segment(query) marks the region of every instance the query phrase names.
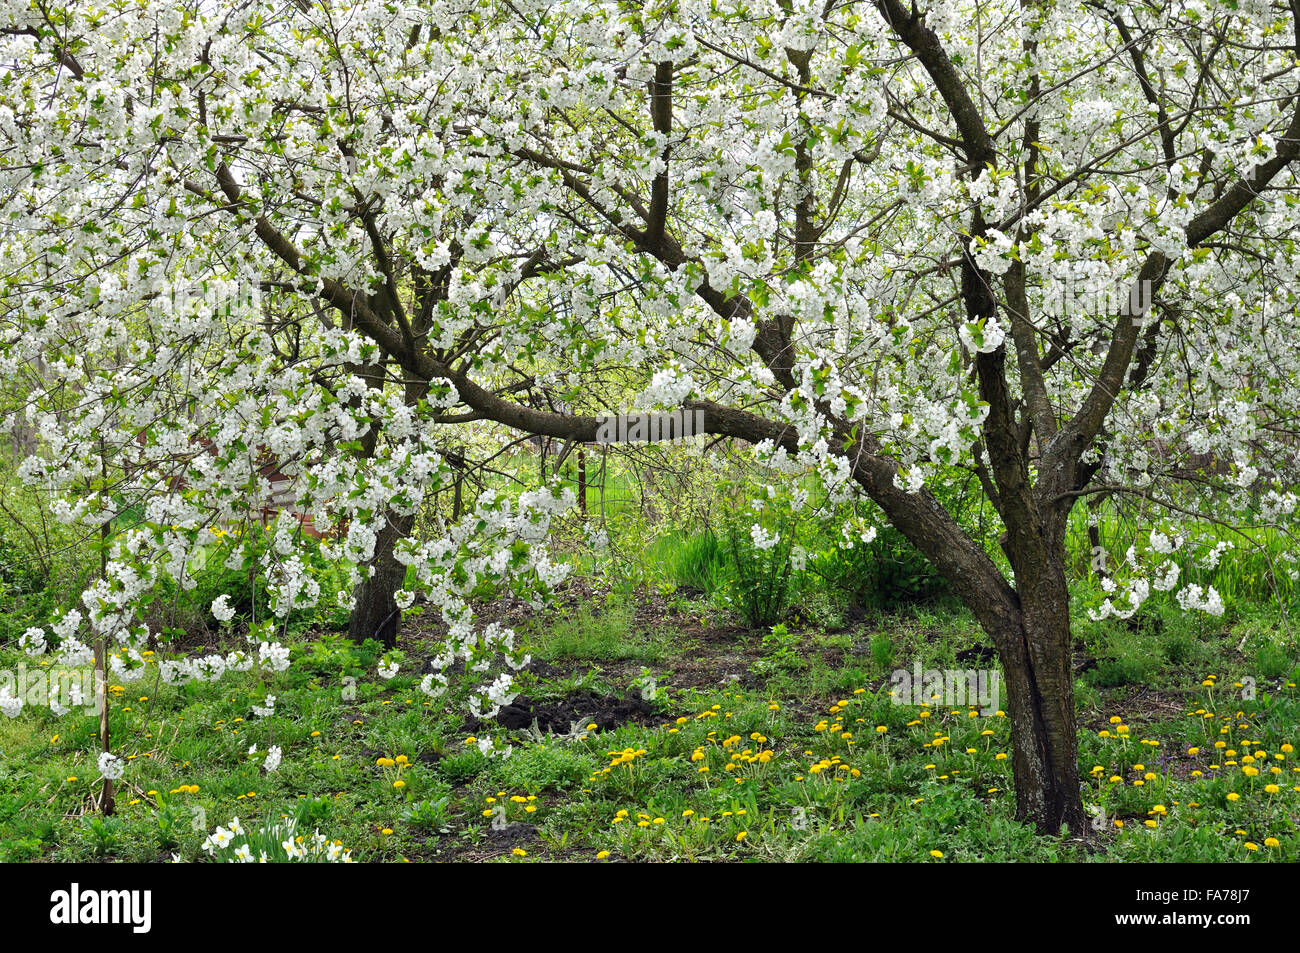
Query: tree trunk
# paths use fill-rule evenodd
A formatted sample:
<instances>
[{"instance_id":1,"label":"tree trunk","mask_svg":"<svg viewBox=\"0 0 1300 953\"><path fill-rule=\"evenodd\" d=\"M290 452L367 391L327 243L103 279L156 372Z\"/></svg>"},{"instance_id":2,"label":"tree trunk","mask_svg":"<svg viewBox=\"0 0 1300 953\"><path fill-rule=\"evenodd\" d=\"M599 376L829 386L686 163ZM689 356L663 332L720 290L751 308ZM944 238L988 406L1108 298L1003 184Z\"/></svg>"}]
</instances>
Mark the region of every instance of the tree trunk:
<instances>
[{"instance_id":1,"label":"tree trunk","mask_svg":"<svg viewBox=\"0 0 1300 953\"><path fill-rule=\"evenodd\" d=\"M395 601L395 593L404 583L406 567L395 559L396 545L411 533L415 524L415 514L404 516L389 511L384 525L377 536L374 553L369 564L373 573L359 584L349 622L349 639L359 643L370 637L378 640L387 648L394 648L402 614ZM379 437L379 422L375 420L361 441L363 458L372 459L375 455ZM415 406L427 392L428 385L417 380L406 383L404 399L407 406ZM384 374L382 364L378 370L367 369L361 372L372 389L383 390Z\"/></svg>"},{"instance_id":2,"label":"tree trunk","mask_svg":"<svg viewBox=\"0 0 1300 953\"><path fill-rule=\"evenodd\" d=\"M1042 834L1058 834L1064 825L1075 835L1087 831L1079 781L1069 602L1063 572L1056 566L1043 569L1048 586L1036 579L1022 595L1018 623L993 633L1003 668L1011 724L1014 776L1018 820L1035 825Z\"/></svg>"},{"instance_id":3,"label":"tree trunk","mask_svg":"<svg viewBox=\"0 0 1300 953\"><path fill-rule=\"evenodd\" d=\"M394 595L404 582L406 567L395 558L395 549L398 542L410 534L414 524L414 516L398 516L390 513L388 522L378 535L375 546L375 554L370 564L374 573L362 582L356 593L356 601L349 620L349 638L357 643L372 637L388 648L394 648L401 617Z\"/></svg>"},{"instance_id":4,"label":"tree trunk","mask_svg":"<svg viewBox=\"0 0 1300 953\"><path fill-rule=\"evenodd\" d=\"M1001 477L996 488L983 476L1007 529L1001 543L1014 571L1014 588L984 549L952 517L928 489L910 493L897 485L898 467L869 435L853 439L842 433L855 480L882 509L890 521L942 574L996 645L1008 693L1018 818L1048 834L1058 834L1063 824L1078 836L1088 832L1078 774L1068 587L1065 569L1068 500L1042 503L1032 497L1022 461L991 455ZM705 402L691 404L706 412L711 431L756 442L769 439L791 452L799 447L794 427L773 425L745 411ZM986 396L992 406L1007 406L1004 397L996 393ZM1016 441L1002 440L998 450L1015 454Z\"/></svg>"},{"instance_id":5,"label":"tree trunk","mask_svg":"<svg viewBox=\"0 0 1300 953\"><path fill-rule=\"evenodd\" d=\"M580 512L584 518L587 514L587 471L585 454L583 448L579 445L577 453L577 463L578 501Z\"/></svg>"}]
</instances>

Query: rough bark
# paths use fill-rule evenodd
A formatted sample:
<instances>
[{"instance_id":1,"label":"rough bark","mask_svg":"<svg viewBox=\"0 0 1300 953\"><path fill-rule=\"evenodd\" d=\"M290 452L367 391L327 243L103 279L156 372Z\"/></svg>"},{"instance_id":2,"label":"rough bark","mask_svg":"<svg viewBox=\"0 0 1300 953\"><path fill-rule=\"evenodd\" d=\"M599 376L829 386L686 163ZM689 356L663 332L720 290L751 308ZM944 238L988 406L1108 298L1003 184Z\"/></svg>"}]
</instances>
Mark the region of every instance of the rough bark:
<instances>
[{"instance_id":1,"label":"rough bark","mask_svg":"<svg viewBox=\"0 0 1300 953\"><path fill-rule=\"evenodd\" d=\"M1035 825L1042 833L1056 833L1064 826L1077 835L1086 831L1077 761L1077 736L1068 591L1063 559L1064 546L1049 554L1046 563L1017 576L1020 605L1015 624L991 630L1002 666L1012 733L1013 769L1018 819Z\"/></svg>"},{"instance_id":2,"label":"rough bark","mask_svg":"<svg viewBox=\"0 0 1300 953\"><path fill-rule=\"evenodd\" d=\"M349 620L349 638L359 643L370 637L376 639L387 648L394 647L401 618L401 613L395 602L394 594L403 584L406 567L395 559L396 544L412 532L415 516L395 516L391 515L376 541L376 553L372 562L373 574L358 586L355 605Z\"/></svg>"},{"instance_id":3,"label":"rough bark","mask_svg":"<svg viewBox=\"0 0 1300 953\"><path fill-rule=\"evenodd\" d=\"M395 601L395 594L404 582L406 567L396 559L396 548L399 542L411 534L415 523L415 514L403 515L389 509L385 524L377 535L374 554L367 568L372 573L357 587L353 609L350 615L348 635L352 641L361 642L368 638L376 639L387 648L395 647L402 614ZM362 454L368 458L373 457L378 446L379 424L376 420L362 440ZM405 400L408 405L415 405L427 392L427 384L413 380L406 385ZM371 388L382 389L384 380L382 368L366 377Z\"/></svg>"}]
</instances>

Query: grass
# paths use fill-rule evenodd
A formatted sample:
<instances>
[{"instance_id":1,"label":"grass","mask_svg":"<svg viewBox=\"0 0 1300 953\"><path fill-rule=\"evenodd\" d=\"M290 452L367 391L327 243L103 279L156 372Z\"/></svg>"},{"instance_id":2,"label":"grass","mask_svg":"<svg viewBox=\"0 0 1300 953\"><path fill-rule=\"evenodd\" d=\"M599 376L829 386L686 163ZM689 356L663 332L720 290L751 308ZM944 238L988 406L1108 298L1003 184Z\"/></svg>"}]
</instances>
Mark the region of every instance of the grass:
<instances>
[{"instance_id":1,"label":"grass","mask_svg":"<svg viewBox=\"0 0 1300 953\"><path fill-rule=\"evenodd\" d=\"M584 608L570 616L556 621L544 628L537 628L534 633L535 654L548 661L601 659L655 661L664 657L666 647L652 635L634 635L631 626L633 614L628 603L618 602L603 610Z\"/></svg>"},{"instance_id":2,"label":"grass","mask_svg":"<svg viewBox=\"0 0 1300 953\"><path fill-rule=\"evenodd\" d=\"M1269 529L1247 530L1249 540L1204 523L1194 552L1182 556L1183 579L1217 587L1228 607L1223 618L1181 612L1168 594L1155 593L1131 619L1090 620L1086 609L1098 596L1083 507L1076 511L1071 537L1081 773L1097 830L1089 841L1041 836L1015 821L1006 718L957 705L928 708L893 704L890 677L895 668L983 669L995 664L971 614L931 591L927 567L888 538L873 549L819 558L797 580L797 601L775 626L737 626L736 569L726 543L699 521L649 518L640 481L611 470L605 488L605 519L615 546L609 561L574 541L564 555L586 574L577 605L505 619L538 663L518 677L524 699L554 705L601 702L600 727L547 736L468 718L463 696L430 701L419 691L420 665L441 647L417 610L407 614L402 672L388 681L377 676L378 646L354 646L336 633L338 617L295 618L292 668L283 674L229 673L219 682L169 687L150 671L111 693L112 748L129 760L112 818L96 813L98 719L81 711L58 718L31 705L17 719L0 718L0 860L202 860L206 834L237 816L250 832L294 820L300 833L318 830L362 860L673 860L1140 861L1300 861L1300 691L1300 646L1291 627L1290 541ZM0 626L0 673L40 665L4 639L47 617L52 590L9 573ZM1150 534L1140 512L1101 509L1100 540L1114 558ZM474 740L487 735L514 748L509 759L486 758ZM1211 570L1202 564L1204 552L1227 540L1238 550ZM276 713L262 719L251 708L273 693ZM263 768L271 744L284 751L278 770Z\"/></svg>"},{"instance_id":3,"label":"grass","mask_svg":"<svg viewBox=\"0 0 1300 953\"><path fill-rule=\"evenodd\" d=\"M1141 652L1145 682L1082 678L1079 697L1080 765L1099 830L1092 843L1041 837L1014 820L1007 719L961 706L922 708L891 703L889 667L976 667L954 658L983 639L964 613L922 608L835 633L811 630L731 641L708 627L639 631L629 607L618 604L524 631L531 650L554 669L524 680L534 697L598 690L615 702L627 694L642 661L655 661L660 688L649 716L576 736L535 738L487 724L467 729L463 709L423 698L414 664L387 682L367 668L346 700L338 646L328 641L295 648L295 657L317 661L259 681L252 673L232 673L219 683L175 687L144 680L114 692L110 719L115 748L130 758L112 819L94 815L96 725L93 716L29 712L0 724L0 860L199 860L205 833L237 816L246 828L292 818L349 848L357 860L450 859L521 861L548 859L711 860L1294 861L1300 858L1299 692L1294 683L1295 654L1277 615L1260 611L1225 625L1189 630L1193 653L1127 642L1110 629L1080 628L1079 651ZM1256 643L1282 645L1285 676L1258 675L1255 697L1243 699L1243 677L1258 670ZM510 759L487 759L467 738L486 732L515 745ZM281 768L268 775L261 766L269 743L283 748ZM275 693L275 715L258 719L249 702ZM407 646L411 661L434 649L432 642ZM0 662L12 668L19 659L5 651Z\"/></svg>"},{"instance_id":4,"label":"grass","mask_svg":"<svg viewBox=\"0 0 1300 953\"><path fill-rule=\"evenodd\" d=\"M713 532L707 530L695 535L676 533L658 538L648 552L651 559L661 560L666 570L665 575L680 587L687 587L710 596L723 590L731 578L730 557L725 544Z\"/></svg>"},{"instance_id":5,"label":"grass","mask_svg":"<svg viewBox=\"0 0 1300 953\"><path fill-rule=\"evenodd\" d=\"M1171 558L1180 566L1179 582L1215 587L1228 604L1258 602L1290 606L1300 594L1300 571L1295 554L1296 540L1269 526L1231 528L1203 519L1179 530L1186 545ZM1131 545L1147 553L1152 532L1159 527L1140 510L1106 505L1096 512L1098 543L1108 552L1108 568L1123 560ZM1070 519L1069 551L1070 569L1081 579L1096 580L1088 531L1089 510L1081 505L1072 511ZM1219 546L1231 546L1211 568L1209 552Z\"/></svg>"}]
</instances>

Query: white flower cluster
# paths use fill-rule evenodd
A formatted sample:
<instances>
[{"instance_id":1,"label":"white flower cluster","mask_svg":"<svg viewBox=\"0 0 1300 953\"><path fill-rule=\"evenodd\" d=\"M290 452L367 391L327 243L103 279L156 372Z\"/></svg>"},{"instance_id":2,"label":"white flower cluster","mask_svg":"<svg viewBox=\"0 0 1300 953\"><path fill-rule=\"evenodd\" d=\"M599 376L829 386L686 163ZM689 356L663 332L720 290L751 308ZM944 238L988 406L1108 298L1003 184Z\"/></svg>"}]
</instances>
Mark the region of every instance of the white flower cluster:
<instances>
[{"instance_id":1,"label":"white flower cluster","mask_svg":"<svg viewBox=\"0 0 1300 953\"><path fill-rule=\"evenodd\" d=\"M1005 339L1005 332L997 320L996 316L991 316L985 320L976 322L966 322L961 325L959 334L963 344L972 351L979 353L989 353L998 349L1003 343Z\"/></svg>"},{"instance_id":2,"label":"white flower cluster","mask_svg":"<svg viewBox=\"0 0 1300 953\"><path fill-rule=\"evenodd\" d=\"M695 388L696 384L692 376L676 365L655 372L649 385L637 400L638 405L649 408L654 407L663 407L674 408L679 407Z\"/></svg>"},{"instance_id":3,"label":"white flower cluster","mask_svg":"<svg viewBox=\"0 0 1300 953\"><path fill-rule=\"evenodd\" d=\"M502 673L488 686L485 693L488 701L493 707L494 712L500 708L512 703L517 696L518 692L513 690L513 677L507 673Z\"/></svg>"},{"instance_id":4,"label":"white flower cluster","mask_svg":"<svg viewBox=\"0 0 1300 953\"><path fill-rule=\"evenodd\" d=\"M490 759L495 758L499 758L504 759L509 758L513 750L513 746L509 745L502 747L497 744L490 735L476 738L476 745L479 751L486 757Z\"/></svg>"},{"instance_id":5,"label":"white flower cluster","mask_svg":"<svg viewBox=\"0 0 1300 953\"><path fill-rule=\"evenodd\" d=\"M1216 617L1224 615L1225 607L1222 597L1212 585L1204 589L1198 584L1190 584L1177 593L1176 599L1180 607L1186 610L1199 610Z\"/></svg>"},{"instance_id":6,"label":"white flower cluster","mask_svg":"<svg viewBox=\"0 0 1300 953\"><path fill-rule=\"evenodd\" d=\"M1152 549L1157 553L1164 555L1169 555L1175 552L1181 545L1181 539L1176 535L1172 537L1158 531L1153 531L1150 536L1150 544Z\"/></svg>"},{"instance_id":7,"label":"white flower cluster","mask_svg":"<svg viewBox=\"0 0 1300 953\"><path fill-rule=\"evenodd\" d=\"M448 679L446 675L440 672L426 674L422 679L418 688L431 699L439 697L445 692L448 684Z\"/></svg>"},{"instance_id":8,"label":"white flower cluster","mask_svg":"<svg viewBox=\"0 0 1300 953\"><path fill-rule=\"evenodd\" d=\"M218 622L223 623L231 621L235 614L234 609L229 603L230 596L227 594L222 594L215 599L211 605L211 612Z\"/></svg>"},{"instance_id":9,"label":"white flower cluster","mask_svg":"<svg viewBox=\"0 0 1300 953\"><path fill-rule=\"evenodd\" d=\"M1127 587L1119 597L1122 604L1116 605L1116 599L1108 595L1097 609L1089 609L1089 615L1095 622L1110 617L1125 619L1131 618L1150 594L1150 584L1144 578L1136 578L1129 581ZM1108 593L1116 593L1119 588L1113 577L1107 577L1102 583L1102 589Z\"/></svg>"},{"instance_id":10,"label":"white flower cluster","mask_svg":"<svg viewBox=\"0 0 1300 953\"><path fill-rule=\"evenodd\" d=\"M62 641L57 658L58 664L71 668L76 668L91 664L94 658L94 650L89 646L81 642L74 636L68 636Z\"/></svg>"},{"instance_id":11,"label":"white flower cluster","mask_svg":"<svg viewBox=\"0 0 1300 953\"><path fill-rule=\"evenodd\" d=\"M1221 540L1213 547L1201 558L1200 563L1201 568L1212 571L1218 567L1221 558L1224 553L1233 550L1235 547L1231 541Z\"/></svg>"},{"instance_id":12,"label":"white flower cluster","mask_svg":"<svg viewBox=\"0 0 1300 953\"><path fill-rule=\"evenodd\" d=\"M109 752L104 752L99 755L97 767L100 775L104 780L116 781L123 776L125 765L124 760L118 756Z\"/></svg>"},{"instance_id":13,"label":"white flower cluster","mask_svg":"<svg viewBox=\"0 0 1300 953\"><path fill-rule=\"evenodd\" d=\"M292 820L251 833L245 830L237 817L224 826L219 826L202 842L201 849L214 859L231 863L307 862L326 863L353 863L351 851L345 850L337 840L331 840L317 830L310 835L297 836L297 821Z\"/></svg>"},{"instance_id":14,"label":"white flower cluster","mask_svg":"<svg viewBox=\"0 0 1300 953\"><path fill-rule=\"evenodd\" d=\"M258 654L258 663L261 668L273 672L281 672L287 670L290 664L289 656L290 652L289 648L278 642L269 643L263 640L259 645Z\"/></svg>"},{"instance_id":15,"label":"white flower cluster","mask_svg":"<svg viewBox=\"0 0 1300 953\"><path fill-rule=\"evenodd\" d=\"M225 654L217 653L201 656L159 660L162 681L170 685L180 685L190 681L211 682L219 680L228 672L247 672L256 666L266 671L279 672L289 668L289 649L278 642L270 643L264 641L259 644L257 659L238 649Z\"/></svg>"},{"instance_id":16,"label":"white flower cluster","mask_svg":"<svg viewBox=\"0 0 1300 953\"><path fill-rule=\"evenodd\" d=\"M1176 586L1181 573L1181 567L1174 560L1168 560L1152 579L1151 584L1152 588L1157 591L1166 592L1173 590Z\"/></svg>"},{"instance_id":17,"label":"white flower cluster","mask_svg":"<svg viewBox=\"0 0 1300 953\"><path fill-rule=\"evenodd\" d=\"M758 523L753 523L750 528L750 536L753 544L758 550L766 551L775 547L780 541L780 534L766 529Z\"/></svg>"},{"instance_id":18,"label":"white flower cluster","mask_svg":"<svg viewBox=\"0 0 1300 953\"><path fill-rule=\"evenodd\" d=\"M16 718L21 712L25 703L22 698L13 694L9 685L0 685L0 713L11 719Z\"/></svg>"},{"instance_id":19,"label":"white flower cluster","mask_svg":"<svg viewBox=\"0 0 1300 953\"><path fill-rule=\"evenodd\" d=\"M19 639L19 647L30 655L41 655L45 653L48 647L45 631L39 627L29 627Z\"/></svg>"},{"instance_id":20,"label":"white flower cluster","mask_svg":"<svg viewBox=\"0 0 1300 953\"><path fill-rule=\"evenodd\" d=\"M981 270L996 275L1004 274L1013 265L1014 243L1010 236L996 229L990 229L985 241L979 244L973 253L973 257Z\"/></svg>"}]
</instances>

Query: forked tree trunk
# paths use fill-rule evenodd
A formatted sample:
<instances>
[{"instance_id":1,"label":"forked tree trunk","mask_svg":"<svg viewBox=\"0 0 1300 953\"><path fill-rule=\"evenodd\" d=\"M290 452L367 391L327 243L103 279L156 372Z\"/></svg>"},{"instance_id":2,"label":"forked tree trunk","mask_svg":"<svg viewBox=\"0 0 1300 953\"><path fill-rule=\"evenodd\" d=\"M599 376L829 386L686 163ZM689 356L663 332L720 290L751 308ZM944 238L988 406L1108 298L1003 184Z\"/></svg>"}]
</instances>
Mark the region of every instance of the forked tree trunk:
<instances>
[{"instance_id":1,"label":"forked tree trunk","mask_svg":"<svg viewBox=\"0 0 1300 953\"><path fill-rule=\"evenodd\" d=\"M1064 824L1077 836L1088 833L1078 773L1069 598L1065 562L1069 499L1038 501L1032 495L1015 439L999 442L1000 455L989 455L1001 476L997 490L989 494L997 500L1006 532L1001 542L1014 574L1014 587L981 545L955 521L929 489L911 493L897 485L897 465L882 453L871 437L859 437L857 445L848 440L854 479L882 509L892 525L914 545L946 579L995 644L1003 668L1010 716L1018 819L1050 834L1058 834ZM771 439L790 450L799 446L792 427L777 428L747 412L700 401L689 405L706 411L712 432L743 437L753 442ZM991 406L1006 406L1005 394L984 394Z\"/></svg>"}]
</instances>

